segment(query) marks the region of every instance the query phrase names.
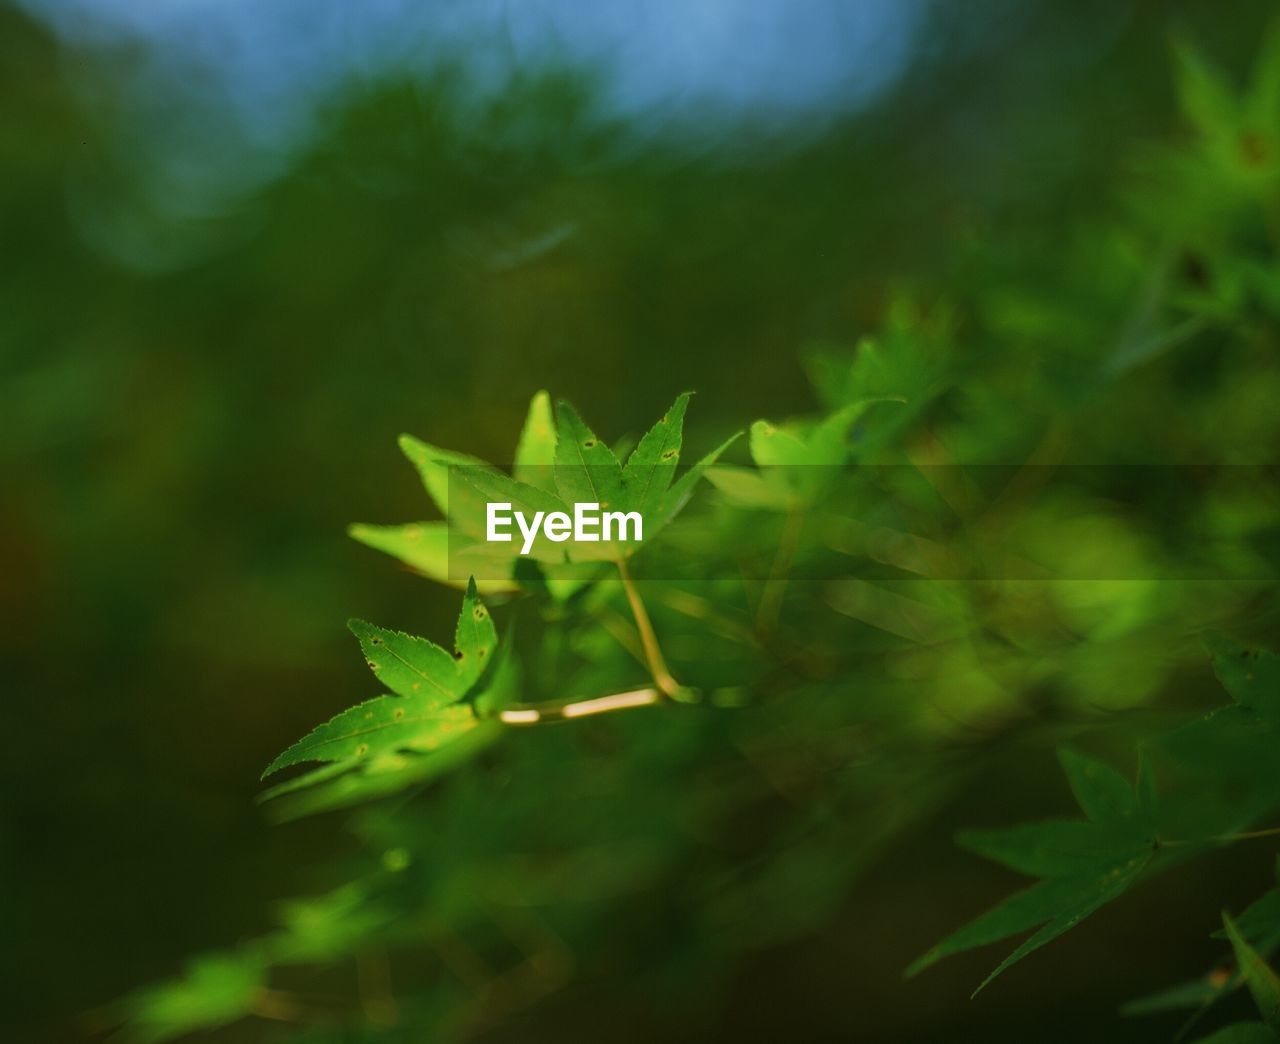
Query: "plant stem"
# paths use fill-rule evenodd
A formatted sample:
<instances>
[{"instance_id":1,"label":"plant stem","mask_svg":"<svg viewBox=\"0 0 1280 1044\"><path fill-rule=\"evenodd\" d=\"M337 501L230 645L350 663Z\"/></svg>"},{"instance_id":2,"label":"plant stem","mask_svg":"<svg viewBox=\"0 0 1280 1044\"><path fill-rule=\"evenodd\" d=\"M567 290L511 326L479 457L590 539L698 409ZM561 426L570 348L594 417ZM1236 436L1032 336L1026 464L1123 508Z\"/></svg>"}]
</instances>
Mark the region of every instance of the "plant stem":
<instances>
[{"instance_id":1,"label":"plant stem","mask_svg":"<svg viewBox=\"0 0 1280 1044\"><path fill-rule=\"evenodd\" d=\"M615 561L626 592L652 677L656 685L664 696L671 697L680 689L679 683L673 677L667 667L649 617L623 558L619 557Z\"/></svg>"},{"instance_id":2,"label":"plant stem","mask_svg":"<svg viewBox=\"0 0 1280 1044\"><path fill-rule=\"evenodd\" d=\"M507 725L527 726L652 705L661 701L664 694L655 687L636 690L599 697L548 704L531 704L510 706L499 712L498 719Z\"/></svg>"},{"instance_id":3,"label":"plant stem","mask_svg":"<svg viewBox=\"0 0 1280 1044\"><path fill-rule=\"evenodd\" d=\"M791 564L797 549L805 515L800 507L793 505L789 510L773 565L763 591L757 610L756 623L758 631L765 635L771 634L778 622L784 594L788 584Z\"/></svg>"}]
</instances>

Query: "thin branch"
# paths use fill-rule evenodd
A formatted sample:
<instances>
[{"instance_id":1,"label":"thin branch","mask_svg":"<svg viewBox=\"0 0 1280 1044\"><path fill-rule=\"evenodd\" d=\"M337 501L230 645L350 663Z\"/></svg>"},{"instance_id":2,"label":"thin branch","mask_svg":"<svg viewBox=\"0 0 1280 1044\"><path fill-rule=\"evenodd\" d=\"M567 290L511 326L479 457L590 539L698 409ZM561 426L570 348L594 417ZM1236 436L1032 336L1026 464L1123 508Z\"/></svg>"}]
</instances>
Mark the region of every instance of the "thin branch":
<instances>
[{"instance_id":1,"label":"thin branch","mask_svg":"<svg viewBox=\"0 0 1280 1044\"><path fill-rule=\"evenodd\" d=\"M635 690L598 697L559 703L514 705L499 711L498 719L507 725L528 726L595 715L657 704L663 699L663 693L654 687Z\"/></svg>"},{"instance_id":2,"label":"thin branch","mask_svg":"<svg viewBox=\"0 0 1280 1044\"><path fill-rule=\"evenodd\" d=\"M631 577L624 559L619 557L615 561L625 589L653 680L664 695L670 697L680 690L680 685L671 674L666 665L648 614Z\"/></svg>"}]
</instances>

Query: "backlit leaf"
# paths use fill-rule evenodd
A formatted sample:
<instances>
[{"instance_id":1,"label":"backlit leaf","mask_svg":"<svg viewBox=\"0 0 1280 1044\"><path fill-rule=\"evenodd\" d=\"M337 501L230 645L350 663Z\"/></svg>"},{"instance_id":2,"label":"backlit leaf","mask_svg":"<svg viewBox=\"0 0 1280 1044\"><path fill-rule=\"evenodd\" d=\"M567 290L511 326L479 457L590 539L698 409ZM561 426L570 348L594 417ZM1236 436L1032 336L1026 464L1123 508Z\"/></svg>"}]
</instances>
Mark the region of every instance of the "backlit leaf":
<instances>
[{"instance_id":1,"label":"backlit leaf","mask_svg":"<svg viewBox=\"0 0 1280 1044\"><path fill-rule=\"evenodd\" d=\"M539 390L532 399L527 416L518 441L514 459L513 475L518 481L541 488L550 493L555 493L554 476L552 467L555 463L557 436L548 392Z\"/></svg>"}]
</instances>

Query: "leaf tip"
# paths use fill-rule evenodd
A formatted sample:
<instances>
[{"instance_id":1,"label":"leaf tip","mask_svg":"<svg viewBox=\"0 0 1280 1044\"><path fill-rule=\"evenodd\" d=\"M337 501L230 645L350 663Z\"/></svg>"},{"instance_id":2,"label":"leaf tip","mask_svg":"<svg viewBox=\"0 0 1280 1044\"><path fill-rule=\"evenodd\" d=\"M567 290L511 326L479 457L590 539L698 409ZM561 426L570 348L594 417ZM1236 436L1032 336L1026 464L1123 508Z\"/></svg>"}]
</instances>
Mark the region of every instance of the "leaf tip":
<instances>
[{"instance_id":1,"label":"leaf tip","mask_svg":"<svg viewBox=\"0 0 1280 1044\"><path fill-rule=\"evenodd\" d=\"M935 963L938 959L935 947L911 961L903 971L902 976L903 980L909 980L914 978L920 973Z\"/></svg>"},{"instance_id":2,"label":"leaf tip","mask_svg":"<svg viewBox=\"0 0 1280 1044\"><path fill-rule=\"evenodd\" d=\"M287 750L274 758L264 769L258 778L260 782L264 781L270 776L287 766L288 763L286 759L288 752ZM261 801L266 798L260 798Z\"/></svg>"}]
</instances>

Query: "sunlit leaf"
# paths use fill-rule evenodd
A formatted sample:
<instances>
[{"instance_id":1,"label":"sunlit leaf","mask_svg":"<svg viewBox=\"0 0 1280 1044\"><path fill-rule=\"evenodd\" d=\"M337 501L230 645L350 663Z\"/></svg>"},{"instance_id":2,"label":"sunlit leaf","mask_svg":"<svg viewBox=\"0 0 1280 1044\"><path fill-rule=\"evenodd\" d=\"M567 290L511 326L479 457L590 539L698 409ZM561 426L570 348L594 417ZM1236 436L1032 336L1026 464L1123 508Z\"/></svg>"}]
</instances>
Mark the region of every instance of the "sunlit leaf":
<instances>
[{"instance_id":1,"label":"sunlit leaf","mask_svg":"<svg viewBox=\"0 0 1280 1044\"><path fill-rule=\"evenodd\" d=\"M453 654L425 639L385 629L360 621L350 622L373 673L394 692L351 707L310 732L276 758L263 773L264 778L284 768L312 760L332 763L267 790L265 798L278 797L323 784L329 801L385 792L435 774L440 753L486 725L480 715L510 698L506 691L483 695L489 687L508 688L514 684L512 656L497 657L498 640L491 616L471 583L465 594L457 625ZM508 661L504 670L496 669L496 659Z\"/></svg>"},{"instance_id":2,"label":"sunlit leaf","mask_svg":"<svg viewBox=\"0 0 1280 1044\"><path fill-rule=\"evenodd\" d=\"M541 488L550 493L556 493L552 468L555 463L557 435L549 397L547 391L538 391L531 401L528 413L518 441L513 464L513 477L518 481Z\"/></svg>"}]
</instances>

